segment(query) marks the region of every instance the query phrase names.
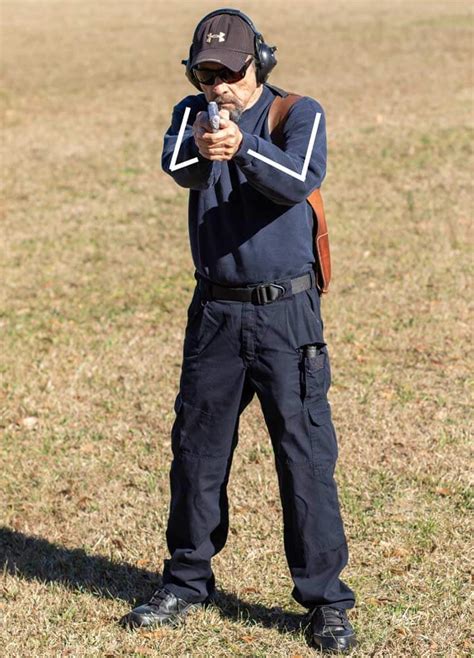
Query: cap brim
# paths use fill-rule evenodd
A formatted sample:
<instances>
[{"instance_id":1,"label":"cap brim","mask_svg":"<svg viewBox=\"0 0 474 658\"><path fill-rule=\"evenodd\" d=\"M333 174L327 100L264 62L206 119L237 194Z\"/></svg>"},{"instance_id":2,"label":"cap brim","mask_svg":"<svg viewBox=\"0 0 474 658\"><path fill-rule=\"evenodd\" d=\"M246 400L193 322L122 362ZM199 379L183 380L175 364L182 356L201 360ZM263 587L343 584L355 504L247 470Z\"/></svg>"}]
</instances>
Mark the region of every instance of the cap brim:
<instances>
[{"instance_id":1,"label":"cap brim","mask_svg":"<svg viewBox=\"0 0 474 658\"><path fill-rule=\"evenodd\" d=\"M215 47L214 48L200 51L192 61L191 67L193 67L204 62L213 62L221 64L232 71L236 72L242 69L250 53L245 53L223 49L221 50Z\"/></svg>"}]
</instances>

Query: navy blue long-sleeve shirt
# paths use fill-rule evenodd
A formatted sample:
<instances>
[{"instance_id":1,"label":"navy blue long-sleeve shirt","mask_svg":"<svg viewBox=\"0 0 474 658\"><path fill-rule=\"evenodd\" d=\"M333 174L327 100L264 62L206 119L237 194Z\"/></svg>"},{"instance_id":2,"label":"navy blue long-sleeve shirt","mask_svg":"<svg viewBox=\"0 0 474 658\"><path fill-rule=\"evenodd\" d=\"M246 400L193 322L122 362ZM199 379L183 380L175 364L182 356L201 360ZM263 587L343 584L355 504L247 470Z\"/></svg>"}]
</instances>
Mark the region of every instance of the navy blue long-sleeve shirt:
<instances>
[{"instance_id":1,"label":"navy blue long-sleeve shirt","mask_svg":"<svg viewBox=\"0 0 474 658\"><path fill-rule=\"evenodd\" d=\"M276 94L271 87L265 85L257 102L242 114L238 125L244 137L239 149L231 161L210 161L200 155L192 134L192 126L198 112L208 108L204 93L186 97L174 107L171 125L165 135L161 166L179 185L189 189L189 238L195 268L199 274L216 283L231 286L239 286L293 277L312 269L314 258L312 233L313 215L306 198L315 188L319 188L325 176L327 149L324 111L318 101L304 96L290 109L284 128L284 149L271 143L267 120L269 109ZM315 118L317 112L322 113L305 180L299 180L249 154L250 149L300 174L302 170ZM190 112L176 163L198 157L198 162L174 171L169 169L184 113L188 106Z\"/></svg>"}]
</instances>

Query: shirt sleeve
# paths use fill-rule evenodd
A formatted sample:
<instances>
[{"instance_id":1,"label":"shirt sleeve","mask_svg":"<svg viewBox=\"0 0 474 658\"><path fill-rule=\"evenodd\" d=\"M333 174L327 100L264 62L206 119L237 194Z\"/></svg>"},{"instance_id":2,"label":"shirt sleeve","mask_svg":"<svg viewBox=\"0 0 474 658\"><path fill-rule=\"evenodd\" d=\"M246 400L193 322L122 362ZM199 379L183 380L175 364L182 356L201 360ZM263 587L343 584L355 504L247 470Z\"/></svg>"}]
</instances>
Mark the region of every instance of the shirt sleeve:
<instances>
[{"instance_id":1,"label":"shirt sleeve","mask_svg":"<svg viewBox=\"0 0 474 658\"><path fill-rule=\"evenodd\" d=\"M178 185L192 190L204 190L214 185L220 177L221 169L221 162L208 160L200 155L192 133L192 127L197 113L205 108L197 96L188 96L175 106L173 110L171 124L165 134L161 161L162 169L173 178ZM186 108L190 109L181 143L177 155L176 165L197 158L197 162L172 170L170 166L175 149Z\"/></svg>"},{"instance_id":2,"label":"shirt sleeve","mask_svg":"<svg viewBox=\"0 0 474 658\"><path fill-rule=\"evenodd\" d=\"M270 141L244 131L242 142L233 160L245 175L250 184L273 202L284 205L294 205L305 200L313 190L320 187L326 173L327 150L325 116L322 106L315 100L308 97L304 97L292 105L283 128L284 145L282 149ZM309 162L304 179L295 177L260 159L249 153L249 149L284 167L302 177L315 120L319 112L320 116L314 144L309 155Z\"/></svg>"}]
</instances>

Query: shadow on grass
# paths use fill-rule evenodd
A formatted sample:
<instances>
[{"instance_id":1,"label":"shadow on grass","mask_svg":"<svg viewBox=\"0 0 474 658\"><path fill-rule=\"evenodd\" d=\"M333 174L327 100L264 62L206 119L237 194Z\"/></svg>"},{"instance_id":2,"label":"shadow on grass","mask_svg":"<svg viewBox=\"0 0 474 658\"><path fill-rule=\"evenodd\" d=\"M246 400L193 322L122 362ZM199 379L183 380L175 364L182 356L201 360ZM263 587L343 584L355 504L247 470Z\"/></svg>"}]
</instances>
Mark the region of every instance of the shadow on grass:
<instances>
[{"instance_id":1,"label":"shadow on grass","mask_svg":"<svg viewBox=\"0 0 474 658\"><path fill-rule=\"evenodd\" d=\"M125 563L114 562L102 556L91 555L81 548L70 549L50 542L42 538L23 534L6 527L0 527L0 567L2 571L21 578L47 583L58 583L71 590L85 591L104 598L120 599L132 605L147 601L155 589L161 585L160 574ZM225 591L218 589L215 605L222 616L232 620L254 623L283 632L290 632L300 630L306 620L304 614L286 613L279 607L270 608L259 604L248 603Z\"/></svg>"}]
</instances>

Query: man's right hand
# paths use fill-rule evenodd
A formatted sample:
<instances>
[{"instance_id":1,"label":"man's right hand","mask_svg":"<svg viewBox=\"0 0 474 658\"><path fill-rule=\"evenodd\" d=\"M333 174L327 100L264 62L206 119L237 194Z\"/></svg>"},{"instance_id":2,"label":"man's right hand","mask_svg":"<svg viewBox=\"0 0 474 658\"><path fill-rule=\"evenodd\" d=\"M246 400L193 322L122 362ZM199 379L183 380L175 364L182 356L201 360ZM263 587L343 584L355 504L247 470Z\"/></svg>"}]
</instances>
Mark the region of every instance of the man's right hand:
<instances>
[{"instance_id":1,"label":"man's right hand","mask_svg":"<svg viewBox=\"0 0 474 658\"><path fill-rule=\"evenodd\" d=\"M222 110L219 112L220 120L220 127L217 132L213 132L209 122L209 118L207 112L199 112L193 125L193 135L200 154L205 158L214 161L226 161L231 160L240 147L243 137L238 125L229 119L229 110Z\"/></svg>"},{"instance_id":2,"label":"man's right hand","mask_svg":"<svg viewBox=\"0 0 474 658\"><path fill-rule=\"evenodd\" d=\"M193 136L196 144L199 149L199 143L205 133L212 132L212 128L209 121L209 114L205 111L200 111L196 116L193 126Z\"/></svg>"}]
</instances>

